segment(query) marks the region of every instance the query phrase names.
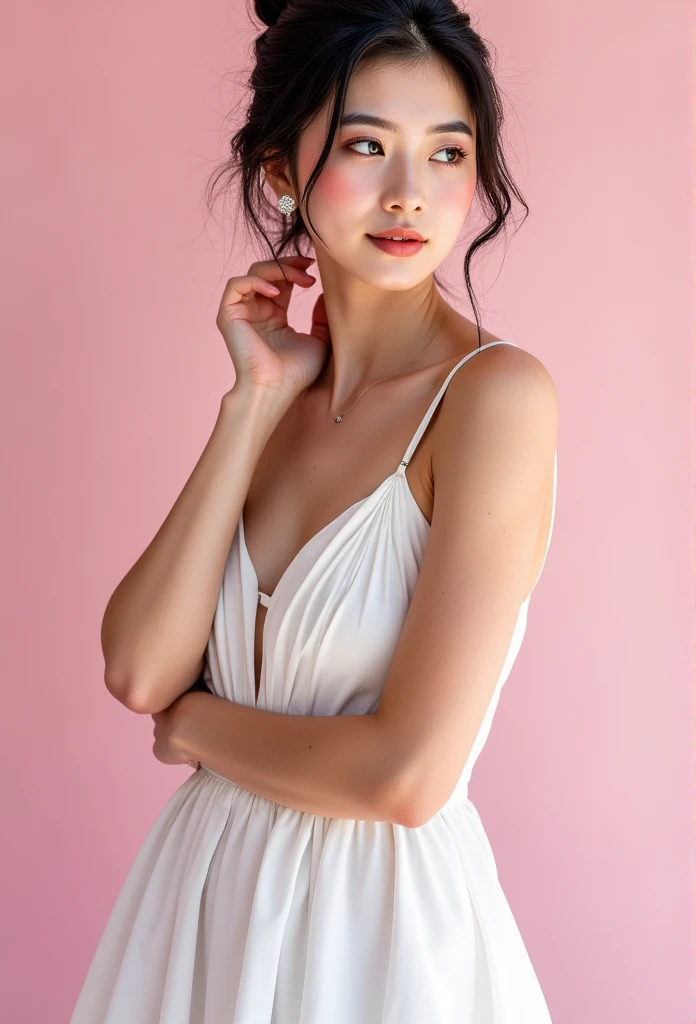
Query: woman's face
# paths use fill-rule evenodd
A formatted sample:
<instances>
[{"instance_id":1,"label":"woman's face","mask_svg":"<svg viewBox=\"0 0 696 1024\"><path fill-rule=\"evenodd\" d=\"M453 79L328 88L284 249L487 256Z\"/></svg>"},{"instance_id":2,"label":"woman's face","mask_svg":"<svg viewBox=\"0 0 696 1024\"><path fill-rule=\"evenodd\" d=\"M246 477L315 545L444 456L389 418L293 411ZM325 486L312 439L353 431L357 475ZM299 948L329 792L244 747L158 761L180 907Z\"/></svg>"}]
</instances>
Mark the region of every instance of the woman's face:
<instances>
[{"instance_id":1,"label":"woman's face","mask_svg":"<svg viewBox=\"0 0 696 1024\"><path fill-rule=\"evenodd\" d=\"M332 264L374 287L401 290L412 287L434 272L457 241L472 201L476 183L474 118L462 86L448 75L440 60L433 57L417 65L380 63L354 72L347 91L344 118L351 120L338 128L331 153L310 195L309 211L323 241L310 228L320 269L324 274ZM303 188L321 153L328 129L329 104L303 132L298 146L297 166L299 185ZM417 252L406 256L385 251L371 241L370 235L386 230L398 236L400 226L415 229L426 239Z\"/></svg>"}]
</instances>

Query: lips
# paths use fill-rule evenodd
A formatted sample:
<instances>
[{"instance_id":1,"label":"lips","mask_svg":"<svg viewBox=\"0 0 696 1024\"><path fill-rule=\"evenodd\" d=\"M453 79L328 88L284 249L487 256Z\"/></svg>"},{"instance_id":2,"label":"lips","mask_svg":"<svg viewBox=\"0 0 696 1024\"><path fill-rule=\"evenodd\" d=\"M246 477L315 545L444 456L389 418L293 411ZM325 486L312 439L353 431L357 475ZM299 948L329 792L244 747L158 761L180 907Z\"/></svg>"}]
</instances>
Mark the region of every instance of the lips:
<instances>
[{"instance_id":1,"label":"lips","mask_svg":"<svg viewBox=\"0 0 696 1024\"><path fill-rule=\"evenodd\" d=\"M421 238L410 239L403 241L398 241L390 237L384 237L385 233L379 235L367 235L371 243L384 252L390 255L400 257L406 257L415 255L420 251L425 243Z\"/></svg>"},{"instance_id":2,"label":"lips","mask_svg":"<svg viewBox=\"0 0 696 1024\"><path fill-rule=\"evenodd\" d=\"M425 241L424 237L417 230L406 227L395 226L395 227L370 234L370 237L377 238L392 238L412 240L417 240L421 242Z\"/></svg>"}]
</instances>

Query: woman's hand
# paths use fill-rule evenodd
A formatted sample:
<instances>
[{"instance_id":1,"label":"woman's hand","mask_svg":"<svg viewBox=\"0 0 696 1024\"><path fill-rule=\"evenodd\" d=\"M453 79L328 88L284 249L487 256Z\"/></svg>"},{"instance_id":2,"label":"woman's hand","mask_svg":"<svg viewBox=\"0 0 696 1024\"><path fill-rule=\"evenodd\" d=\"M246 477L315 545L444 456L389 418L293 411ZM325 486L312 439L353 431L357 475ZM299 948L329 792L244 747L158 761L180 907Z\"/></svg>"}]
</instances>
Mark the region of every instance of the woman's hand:
<instances>
[{"instance_id":1,"label":"woman's hand","mask_svg":"<svg viewBox=\"0 0 696 1024\"><path fill-rule=\"evenodd\" d=\"M273 259L252 263L248 275L229 278L222 297L216 323L223 336L235 368L235 390L269 390L284 403L290 404L318 375L325 361L330 345L330 336L323 295L319 296L313 310L311 332L307 334L298 332L288 325L287 311L294 284L310 288L317 279L305 269L314 261L310 257L287 256L279 258L280 267Z\"/></svg>"},{"instance_id":2,"label":"woman's hand","mask_svg":"<svg viewBox=\"0 0 696 1024\"><path fill-rule=\"evenodd\" d=\"M184 693L168 707L161 711L151 715L154 723L154 733L153 753L158 760L165 764L189 764L196 769L201 763L189 759L178 743L178 738L182 722L182 717L186 712L186 703L189 698L188 693Z\"/></svg>"}]
</instances>

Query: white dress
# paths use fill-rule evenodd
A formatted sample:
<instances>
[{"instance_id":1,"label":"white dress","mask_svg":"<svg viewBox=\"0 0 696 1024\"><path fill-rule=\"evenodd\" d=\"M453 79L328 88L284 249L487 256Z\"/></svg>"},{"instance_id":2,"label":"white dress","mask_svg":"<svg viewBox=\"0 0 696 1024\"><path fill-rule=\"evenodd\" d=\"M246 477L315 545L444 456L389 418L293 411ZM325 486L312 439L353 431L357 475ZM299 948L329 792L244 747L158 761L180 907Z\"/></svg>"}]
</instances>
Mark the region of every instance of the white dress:
<instances>
[{"instance_id":1,"label":"white dress","mask_svg":"<svg viewBox=\"0 0 696 1024\"><path fill-rule=\"evenodd\" d=\"M204 766L185 780L159 813L135 858L91 962L69 1024L551 1024L547 1004L497 874L493 853L476 809L467 794L472 769L487 738L502 688L518 654L527 623L529 595L521 605L501 674L459 781L445 806L420 828L408 828L387 822L326 817L289 808L244 789ZM311 538L291 562L270 598L262 595L245 545L242 515L228 556L207 651L205 680L216 695L250 706L297 715L369 714L376 709L419 573L430 527L411 492L404 471L453 374L477 352L505 341L494 341L468 354L452 369L429 407L395 473ZM267 604L259 698L255 696L254 635L258 599Z\"/></svg>"}]
</instances>

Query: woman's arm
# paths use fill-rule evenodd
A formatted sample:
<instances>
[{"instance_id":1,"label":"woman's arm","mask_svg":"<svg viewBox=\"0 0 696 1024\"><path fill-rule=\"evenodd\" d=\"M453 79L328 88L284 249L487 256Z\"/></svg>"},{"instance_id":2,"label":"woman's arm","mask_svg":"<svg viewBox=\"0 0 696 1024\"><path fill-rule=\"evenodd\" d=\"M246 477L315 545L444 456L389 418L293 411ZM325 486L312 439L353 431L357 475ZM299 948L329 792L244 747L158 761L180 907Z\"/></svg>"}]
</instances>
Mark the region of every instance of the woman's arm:
<instances>
[{"instance_id":1,"label":"woman's arm","mask_svg":"<svg viewBox=\"0 0 696 1024\"><path fill-rule=\"evenodd\" d=\"M392 796L389 790L391 775L388 746L382 734L380 720L374 715L305 716L271 712L235 703L211 694L184 694L177 704L171 727L170 744L182 761L198 760L245 789L288 807L324 816L366 820L391 820Z\"/></svg>"},{"instance_id":2,"label":"woman's arm","mask_svg":"<svg viewBox=\"0 0 696 1024\"><path fill-rule=\"evenodd\" d=\"M251 390L233 390L224 395L214 430L196 466L157 534L111 596L103 618L101 638L105 661L105 682L110 692L133 711L152 714L169 706L190 687L201 672L228 553L256 464L285 407Z\"/></svg>"},{"instance_id":3,"label":"woman's arm","mask_svg":"<svg viewBox=\"0 0 696 1024\"><path fill-rule=\"evenodd\" d=\"M434 506L430 533L416 587L377 710L389 735L395 769L402 781L401 820L425 821L448 800L464 768L502 673L522 604L530 592L538 566L538 554L549 534L541 535L553 486L558 428L558 405L554 382L540 360L522 349L500 345L467 364L472 372L454 376L446 393L433 447Z\"/></svg>"},{"instance_id":4,"label":"woman's arm","mask_svg":"<svg viewBox=\"0 0 696 1024\"><path fill-rule=\"evenodd\" d=\"M552 478L557 432L557 405L554 384L541 362L522 350L500 362L504 372L462 376L449 387L434 458L435 504L430 534L415 590L376 713L362 716L291 716L248 707L203 694L185 695L173 729L173 744L182 754L182 760L197 759L249 791L297 809L331 817L385 820L412 827L423 824L448 800L463 769L496 686L527 589Z\"/></svg>"}]
</instances>

